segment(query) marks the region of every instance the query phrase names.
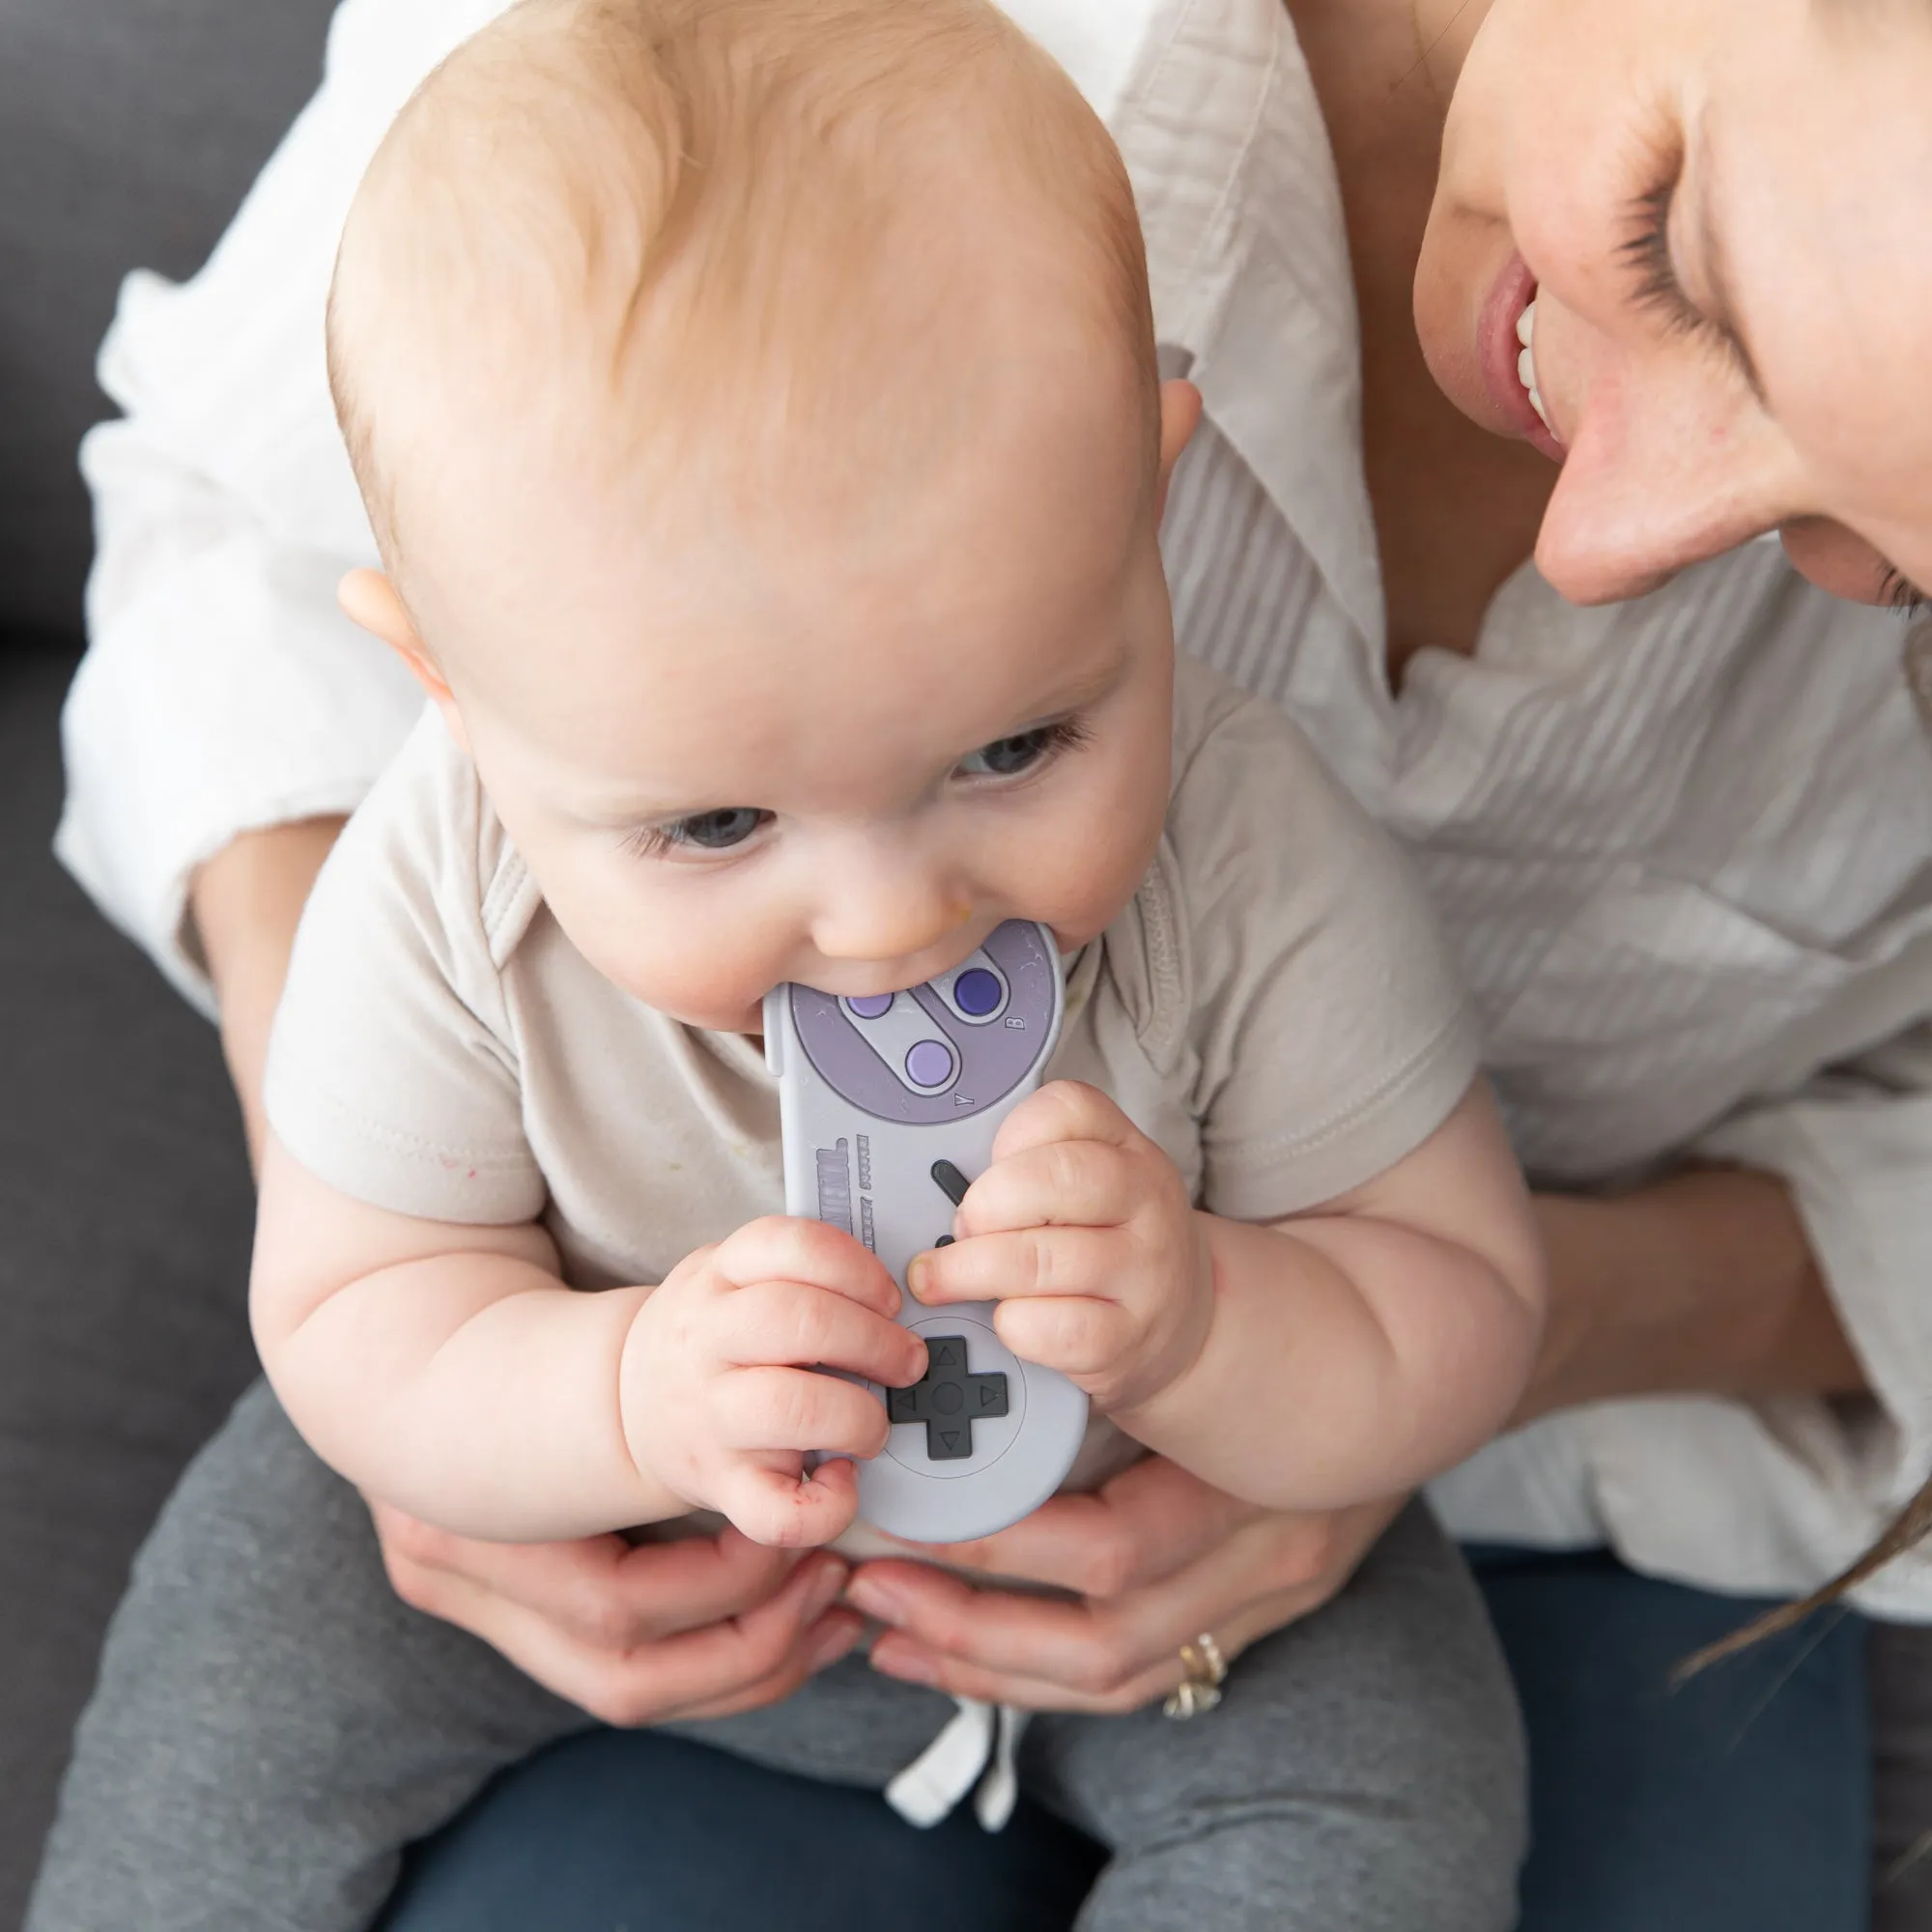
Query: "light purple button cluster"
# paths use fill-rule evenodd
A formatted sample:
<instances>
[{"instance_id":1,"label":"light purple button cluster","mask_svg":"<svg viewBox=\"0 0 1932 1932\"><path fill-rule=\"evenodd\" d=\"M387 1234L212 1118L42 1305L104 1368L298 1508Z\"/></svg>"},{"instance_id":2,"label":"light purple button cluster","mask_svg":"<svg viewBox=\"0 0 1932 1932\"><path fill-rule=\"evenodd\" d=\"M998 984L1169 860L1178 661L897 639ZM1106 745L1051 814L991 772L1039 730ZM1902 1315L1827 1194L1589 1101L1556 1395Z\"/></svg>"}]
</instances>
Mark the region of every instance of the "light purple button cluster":
<instances>
[{"instance_id":1,"label":"light purple button cluster","mask_svg":"<svg viewBox=\"0 0 1932 1932\"><path fill-rule=\"evenodd\" d=\"M915 1043L907 1053L905 1066L907 1075L916 1086L926 1088L938 1088L951 1078L954 1065L953 1054L948 1045L936 1039L923 1039Z\"/></svg>"},{"instance_id":2,"label":"light purple button cluster","mask_svg":"<svg viewBox=\"0 0 1932 1932\"><path fill-rule=\"evenodd\" d=\"M985 961L961 966L949 980L886 995L843 997L793 984L789 997L800 1047L820 1078L841 1099L875 1119L898 1125L928 1126L969 1119L1010 1093L1051 1044L1059 992L1059 963L1050 932L1029 923L1009 920L984 940Z\"/></svg>"}]
</instances>

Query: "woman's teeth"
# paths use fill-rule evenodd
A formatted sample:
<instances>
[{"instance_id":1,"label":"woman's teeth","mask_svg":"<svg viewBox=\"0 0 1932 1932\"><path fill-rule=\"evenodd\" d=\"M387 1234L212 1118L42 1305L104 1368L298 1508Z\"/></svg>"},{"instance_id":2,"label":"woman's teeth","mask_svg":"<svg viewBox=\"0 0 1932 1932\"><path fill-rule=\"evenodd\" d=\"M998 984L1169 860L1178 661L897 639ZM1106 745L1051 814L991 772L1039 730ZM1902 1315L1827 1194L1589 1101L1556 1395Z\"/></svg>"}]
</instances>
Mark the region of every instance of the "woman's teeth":
<instances>
[{"instance_id":1,"label":"woman's teeth","mask_svg":"<svg viewBox=\"0 0 1932 1932\"><path fill-rule=\"evenodd\" d=\"M1517 334L1521 347L1517 365L1519 378L1531 405L1548 431L1554 432L1538 386L1534 357L1533 344L1537 299L1533 298L1520 315L1517 326Z\"/></svg>"}]
</instances>

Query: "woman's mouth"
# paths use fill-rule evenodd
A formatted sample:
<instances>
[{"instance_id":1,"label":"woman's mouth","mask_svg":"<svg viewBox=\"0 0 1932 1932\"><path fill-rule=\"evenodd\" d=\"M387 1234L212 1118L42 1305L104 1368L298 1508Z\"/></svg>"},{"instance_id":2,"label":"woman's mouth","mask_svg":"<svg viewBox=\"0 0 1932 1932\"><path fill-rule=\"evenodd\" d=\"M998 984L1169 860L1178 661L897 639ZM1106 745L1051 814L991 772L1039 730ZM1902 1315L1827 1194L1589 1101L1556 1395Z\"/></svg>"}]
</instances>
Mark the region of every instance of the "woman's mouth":
<instances>
[{"instance_id":1,"label":"woman's mouth","mask_svg":"<svg viewBox=\"0 0 1932 1932\"><path fill-rule=\"evenodd\" d=\"M1520 255L1513 257L1485 305L1479 327L1479 362L1492 404L1521 437L1553 460L1562 461L1564 449L1554 431L1538 382L1534 344L1539 287Z\"/></svg>"},{"instance_id":2,"label":"woman's mouth","mask_svg":"<svg viewBox=\"0 0 1932 1932\"><path fill-rule=\"evenodd\" d=\"M1531 406L1546 429L1554 434L1538 386L1534 358L1534 328L1537 305L1537 298L1533 296L1518 319L1516 331L1520 350L1517 363L1518 377Z\"/></svg>"}]
</instances>

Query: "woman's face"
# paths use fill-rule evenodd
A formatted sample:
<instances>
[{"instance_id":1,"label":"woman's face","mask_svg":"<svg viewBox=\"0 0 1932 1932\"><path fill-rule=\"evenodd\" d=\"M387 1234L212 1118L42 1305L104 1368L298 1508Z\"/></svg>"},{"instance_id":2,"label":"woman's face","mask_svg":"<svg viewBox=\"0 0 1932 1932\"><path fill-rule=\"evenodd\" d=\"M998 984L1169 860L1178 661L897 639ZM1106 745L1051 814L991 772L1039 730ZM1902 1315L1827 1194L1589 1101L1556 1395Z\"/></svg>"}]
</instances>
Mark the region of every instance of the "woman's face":
<instances>
[{"instance_id":1,"label":"woman's face","mask_svg":"<svg viewBox=\"0 0 1932 1932\"><path fill-rule=\"evenodd\" d=\"M1932 0L1494 0L1460 73L1446 128L1440 181L1416 280L1417 324L1432 368L1448 394L1479 423L1537 442L1564 462L1536 553L1546 576L1575 602L1634 596L1687 564L1775 527L1806 576L1848 598L1910 601L1914 582L1932 587Z\"/></svg>"}]
</instances>

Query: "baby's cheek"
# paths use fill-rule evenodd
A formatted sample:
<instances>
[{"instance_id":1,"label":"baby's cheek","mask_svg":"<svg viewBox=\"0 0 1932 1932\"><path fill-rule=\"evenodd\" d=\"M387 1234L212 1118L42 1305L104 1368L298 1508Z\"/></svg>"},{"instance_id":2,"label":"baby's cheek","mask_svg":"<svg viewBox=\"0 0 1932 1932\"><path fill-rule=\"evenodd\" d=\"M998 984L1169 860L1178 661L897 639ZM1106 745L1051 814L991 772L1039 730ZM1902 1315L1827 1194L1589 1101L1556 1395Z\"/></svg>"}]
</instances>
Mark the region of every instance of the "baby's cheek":
<instances>
[{"instance_id":1,"label":"baby's cheek","mask_svg":"<svg viewBox=\"0 0 1932 1932\"><path fill-rule=\"evenodd\" d=\"M1070 815L1054 839L1043 842L1035 857L1033 881L1039 909L1032 914L1053 926L1063 945L1082 945L1097 935L1126 907L1153 861L1164 817L1164 796L1130 773L1109 786L1097 787L1079 813Z\"/></svg>"},{"instance_id":2,"label":"baby's cheek","mask_svg":"<svg viewBox=\"0 0 1932 1932\"><path fill-rule=\"evenodd\" d=\"M695 1026L714 1031L756 1031L763 993L771 982L761 935L720 914L700 915L679 893L656 893L638 881L619 885L579 882L574 889L545 894L554 916L573 944L601 975L645 1005Z\"/></svg>"},{"instance_id":3,"label":"baby's cheek","mask_svg":"<svg viewBox=\"0 0 1932 1932\"><path fill-rule=\"evenodd\" d=\"M626 949L622 955L599 969L638 1000L691 1026L716 1032L757 1032L761 1025L762 1000L773 979L760 968L757 949L714 942L723 938L695 931L685 935L658 933Z\"/></svg>"}]
</instances>

